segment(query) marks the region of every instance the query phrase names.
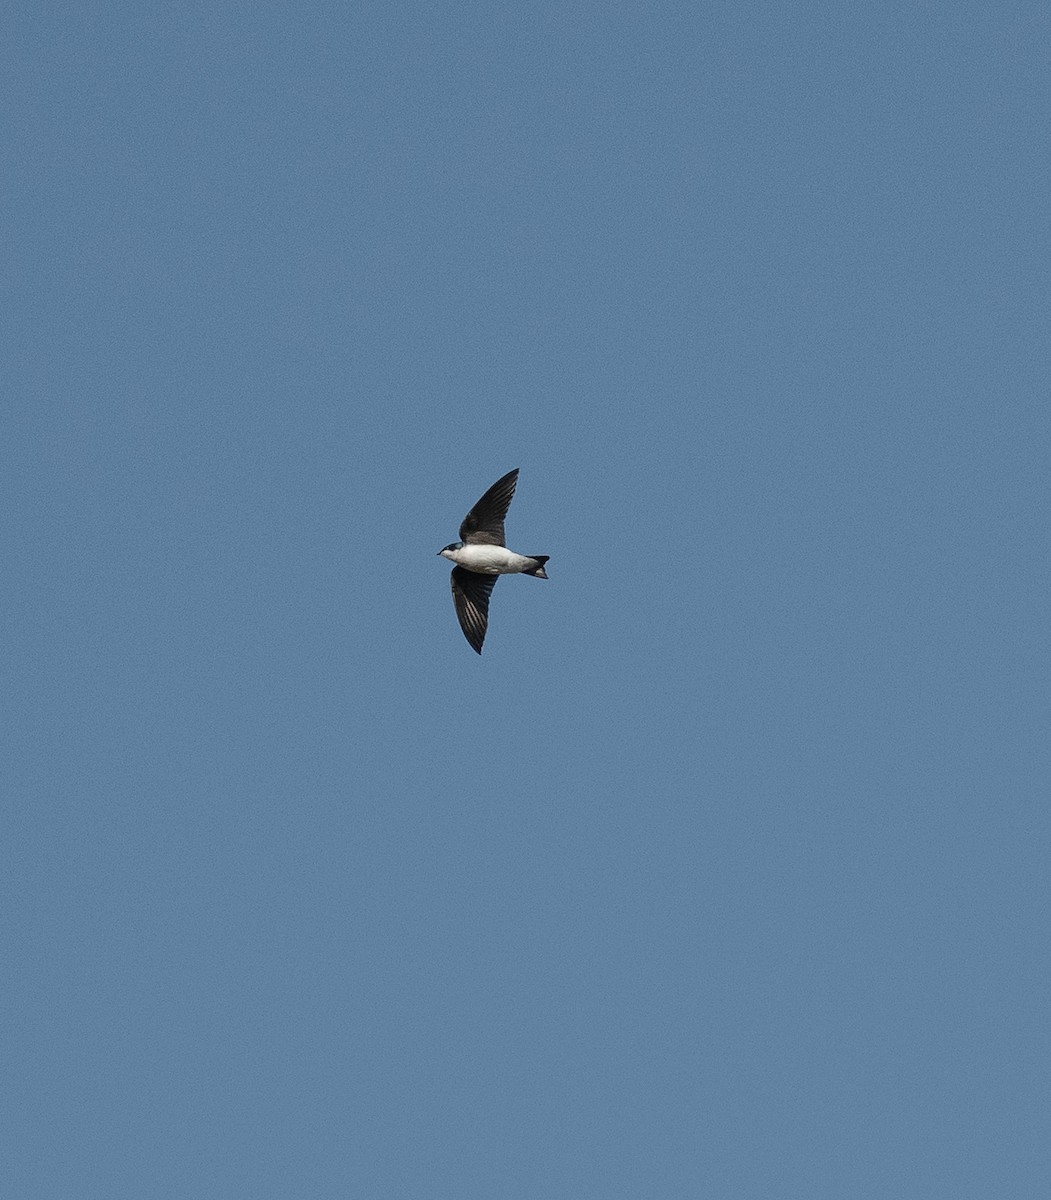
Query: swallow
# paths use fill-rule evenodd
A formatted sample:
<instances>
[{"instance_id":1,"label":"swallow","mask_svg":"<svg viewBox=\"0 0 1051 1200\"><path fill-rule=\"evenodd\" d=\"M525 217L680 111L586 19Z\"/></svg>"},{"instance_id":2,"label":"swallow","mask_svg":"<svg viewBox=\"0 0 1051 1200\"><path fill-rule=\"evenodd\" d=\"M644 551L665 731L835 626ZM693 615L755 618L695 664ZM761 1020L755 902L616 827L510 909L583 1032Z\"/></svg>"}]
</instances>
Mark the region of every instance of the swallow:
<instances>
[{"instance_id":1,"label":"swallow","mask_svg":"<svg viewBox=\"0 0 1051 1200\"><path fill-rule=\"evenodd\" d=\"M521 555L510 550L505 546L504 520L515 490L519 472L517 467L495 482L474 505L460 525L459 540L446 546L437 553L455 564L451 574L451 585L456 615L468 643L480 656L487 629L490 597L499 575L520 573L548 580L545 565L550 555Z\"/></svg>"}]
</instances>

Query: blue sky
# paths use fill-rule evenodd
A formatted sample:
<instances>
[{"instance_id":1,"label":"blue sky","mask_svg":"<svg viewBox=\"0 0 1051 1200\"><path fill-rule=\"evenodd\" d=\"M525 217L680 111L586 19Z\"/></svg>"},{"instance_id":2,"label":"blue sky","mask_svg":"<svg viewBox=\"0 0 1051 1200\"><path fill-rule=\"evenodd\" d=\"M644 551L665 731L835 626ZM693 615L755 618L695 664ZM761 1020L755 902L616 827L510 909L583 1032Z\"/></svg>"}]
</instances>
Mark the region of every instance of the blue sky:
<instances>
[{"instance_id":1,"label":"blue sky","mask_svg":"<svg viewBox=\"0 0 1051 1200\"><path fill-rule=\"evenodd\" d=\"M5 1195L36 1198L742 1198L984 1200L1045 1194L1050 1183L1048 793L1049 116L1045 4L284 4L250 4L46 4L11 14L3 44L4 435L0 451L3 571ZM457 629L440 549L485 487L514 466L522 472L507 528L511 546L550 557L550 582L502 581L481 659Z\"/></svg>"}]
</instances>

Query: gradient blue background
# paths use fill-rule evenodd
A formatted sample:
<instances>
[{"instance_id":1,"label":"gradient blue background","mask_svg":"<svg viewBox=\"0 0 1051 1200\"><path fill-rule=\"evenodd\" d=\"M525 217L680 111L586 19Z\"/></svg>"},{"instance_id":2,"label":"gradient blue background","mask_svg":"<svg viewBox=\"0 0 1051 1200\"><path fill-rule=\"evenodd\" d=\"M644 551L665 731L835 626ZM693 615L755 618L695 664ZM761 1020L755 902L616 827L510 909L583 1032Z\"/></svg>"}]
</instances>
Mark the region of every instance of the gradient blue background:
<instances>
[{"instance_id":1,"label":"gradient blue background","mask_svg":"<svg viewBox=\"0 0 1051 1200\"><path fill-rule=\"evenodd\" d=\"M739 1198L1030 1198L1051 1188L1048 547L1051 15L1045 3L328 3L48 4L9 14L3 52L3 734L4 1196L113 1200ZM481 660L456 627L441 548L487 485L515 465L523 470L507 527L512 546L551 555L551 580L501 582Z\"/></svg>"}]
</instances>

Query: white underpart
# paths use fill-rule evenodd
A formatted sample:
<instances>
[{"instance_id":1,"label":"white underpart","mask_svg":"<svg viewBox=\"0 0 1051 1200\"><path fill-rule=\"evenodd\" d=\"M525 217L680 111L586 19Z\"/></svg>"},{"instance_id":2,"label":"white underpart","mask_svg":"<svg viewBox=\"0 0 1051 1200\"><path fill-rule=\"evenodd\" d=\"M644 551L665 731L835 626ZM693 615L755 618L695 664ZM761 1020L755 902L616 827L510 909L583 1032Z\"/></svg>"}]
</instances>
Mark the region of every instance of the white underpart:
<instances>
[{"instance_id":1,"label":"white underpart","mask_svg":"<svg viewBox=\"0 0 1051 1200\"><path fill-rule=\"evenodd\" d=\"M443 556L470 570L485 574L520 573L534 566L534 559L516 553L504 547L481 544L467 544L456 550L445 550L441 552Z\"/></svg>"}]
</instances>

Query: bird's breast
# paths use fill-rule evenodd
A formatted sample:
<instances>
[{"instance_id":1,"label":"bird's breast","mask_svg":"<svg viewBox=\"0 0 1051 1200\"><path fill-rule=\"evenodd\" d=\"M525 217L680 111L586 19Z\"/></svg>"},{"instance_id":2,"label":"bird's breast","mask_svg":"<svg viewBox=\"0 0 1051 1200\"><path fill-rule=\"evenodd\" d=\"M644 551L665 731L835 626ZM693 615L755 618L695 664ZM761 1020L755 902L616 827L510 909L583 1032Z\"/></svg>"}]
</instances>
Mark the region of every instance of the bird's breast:
<instances>
[{"instance_id":1,"label":"bird's breast","mask_svg":"<svg viewBox=\"0 0 1051 1200\"><path fill-rule=\"evenodd\" d=\"M464 545L455 552L455 561L466 569L485 574L519 573L530 560L503 547L488 545Z\"/></svg>"}]
</instances>

